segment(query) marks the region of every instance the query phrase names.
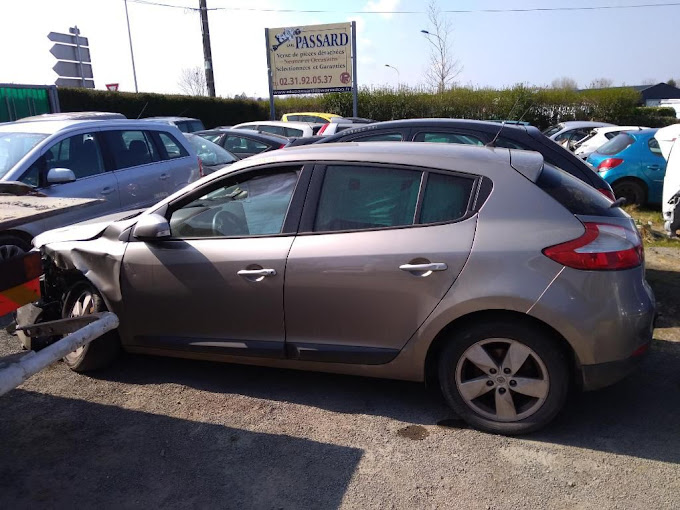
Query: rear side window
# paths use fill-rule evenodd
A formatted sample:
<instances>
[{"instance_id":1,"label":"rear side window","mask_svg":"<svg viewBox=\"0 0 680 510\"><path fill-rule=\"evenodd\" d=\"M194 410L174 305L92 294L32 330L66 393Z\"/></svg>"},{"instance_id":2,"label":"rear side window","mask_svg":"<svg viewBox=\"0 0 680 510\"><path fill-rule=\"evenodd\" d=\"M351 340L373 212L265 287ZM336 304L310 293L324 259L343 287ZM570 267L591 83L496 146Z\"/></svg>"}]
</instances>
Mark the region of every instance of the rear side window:
<instances>
[{"instance_id":1,"label":"rear side window","mask_svg":"<svg viewBox=\"0 0 680 510\"><path fill-rule=\"evenodd\" d=\"M269 145L241 136L228 135L225 141L224 148L235 154L246 154L259 153L269 149Z\"/></svg>"},{"instance_id":2,"label":"rear side window","mask_svg":"<svg viewBox=\"0 0 680 510\"><path fill-rule=\"evenodd\" d=\"M284 127L280 126L264 125L259 126L259 131L266 132L281 135L285 135Z\"/></svg>"},{"instance_id":3,"label":"rear side window","mask_svg":"<svg viewBox=\"0 0 680 510\"><path fill-rule=\"evenodd\" d=\"M285 136L294 136L298 137L303 135L304 132L302 130L294 128L285 128ZM279 134L284 135L283 130L280 132L276 131L270 131L275 134Z\"/></svg>"},{"instance_id":4,"label":"rear side window","mask_svg":"<svg viewBox=\"0 0 680 510\"><path fill-rule=\"evenodd\" d=\"M205 129L203 123L199 120L194 120L189 122L190 133L191 132L201 131Z\"/></svg>"},{"instance_id":5,"label":"rear side window","mask_svg":"<svg viewBox=\"0 0 680 510\"><path fill-rule=\"evenodd\" d=\"M174 138L171 134L162 132L158 132L159 138L162 144L162 148L165 152L163 159L173 159L182 157L186 157L189 155L185 148Z\"/></svg>"},{"instance_id":6,"label":"rear side window","mask_svg":"<svg viewBox=\"0 0 680 510\"><path fill-rule=\"evenodd\" d=\"M413 225L422 172L413 170L356 166L336 166L332 165L327 167L321 192L313 231L338 231L382 228L409 225Z\"/></svg>"},{"instance_id":7,"label":"rear side window","mask_svg":"<svg viewBox=\"0 0 680 510\"><path fill-rule=\"evenodd\" d=\"M429 173L423 199L419 223L423 224L452 221L463 217L467 211L474 180L469 178L433 173Z\"/></svg>"},{"instance_id":8,"label":"rear side window","mask_svg":"<svg viewBox=\"0 0 680 510\"><path fill-rule=\"evenodd\" d=\"M414 141L419 142L442 143L462 144L471 145L485 145L479 138L471 135L458 133L429 132L421 132L415 136Z\"/></svg>"},{"instance_id":9,"label":"rear side window","mask_svg":"<svg viewBox=\"0 0 680 510\"><path fill-rule=\"evenodd\" d=\"M299 121L301 120L301 116L299 115L287 115L286 120L287 121Z\"/></svg>"},{"instance_id":10,"label":"rear side window","mask_svg":"<svg viewBox=\"0 0 680 510\"><path fill-rule=\"evenodd\" d=\"M614 155L620 153L635 142L635 139L629 135L625 133L620 133L600 147L596 152L603 155Z\"/></svg>"},{"instance_id":11,"label":"rear side window","mask_svg":"<svg viewBox=\"0 0 680 510\"><path fill-rule=\"evenodd\" d=\"M103 132L112 154L116 169L121 169L144 165L151 163L160 159L153 143L148 134L140 130L116 131Z\"/></svg>"},{"instance_id":12,"label":"rear side window","mask_svg":"<svg viewBox=\"0 0 680 510\"><path fill-rule=\"evenodd\" d=\"M569 174L551 165L545 164L536 184L558 202L573 214L578 215L587 215L626 218L626 215L620 207L611 208L612 202L595 189Z\"/></svg>"},{"instance_id":13,"label":"rear side window","mask_svg":"<svg viewBox=\"0 0 680 510\"><path fill-rule=\"evenodd\" d=\"M648 142L648 146L651 152L657 155L662 156L662 153L658 142L656 138L652 137L653 138L650 138Z\"/></svg>"}]
</instances>

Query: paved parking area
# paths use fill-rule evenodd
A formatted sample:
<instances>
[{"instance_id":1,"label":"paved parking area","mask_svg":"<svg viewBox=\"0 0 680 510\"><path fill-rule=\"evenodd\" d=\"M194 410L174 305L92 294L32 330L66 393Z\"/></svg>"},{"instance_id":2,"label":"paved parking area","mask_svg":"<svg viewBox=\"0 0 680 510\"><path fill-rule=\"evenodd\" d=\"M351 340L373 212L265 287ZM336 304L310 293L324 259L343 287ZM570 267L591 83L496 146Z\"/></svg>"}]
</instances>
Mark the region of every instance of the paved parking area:
<instances>
[{"instance_id":1,"label":"paved parking area","mask_svg":"<svg viewBox=\"0 0 680 510\"><path fill-rule=\"evenodd\" d=\"M593 393L573 395L559 419L542 432L518 438L507 438L470 430L454 417L437 394L416 384L293 371L128 355L112 368L93 377L74 374L59 362L0 399L0 505L4 508L68 507L127 508L149 507L182 508L500 508L671 509L680 508L680 343L667 338L680 321L667 314L650 354L638 373L612 388ZM0 355L17 350L17 340L0 334ZM667 279L659 270L650 269L650 280Z\"/></svg>"}]
</instances>

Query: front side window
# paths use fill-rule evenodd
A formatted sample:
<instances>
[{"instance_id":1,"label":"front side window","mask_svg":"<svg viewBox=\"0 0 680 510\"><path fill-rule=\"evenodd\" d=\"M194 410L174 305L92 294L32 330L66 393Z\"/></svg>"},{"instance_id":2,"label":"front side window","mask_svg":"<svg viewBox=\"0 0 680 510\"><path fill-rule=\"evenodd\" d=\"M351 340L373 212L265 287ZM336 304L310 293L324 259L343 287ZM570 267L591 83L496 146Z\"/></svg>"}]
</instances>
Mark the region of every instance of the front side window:
<instances>
[{"instance_id":1,"label":"front side window","mask_svg":"<svg viewBox=\"0 0 680 510\"><path fill-rule=\"evenodd\" d=\"M94 133L85 133L76 135L65 139L52 146L44 155L45 161L46 169L57 168L66 168L72 170L77 179L88 177L102 173L105 171L100 145Z\"/></svg>"},{"instance_id":2,"label":"front side window","mask_svg":"<svg viewBox=\"0 0 680 510\"><path fill-rule=\"evenodd\" d=\"M121 169L144 165L151 163L160 159L154 146L149 136L145 131L138 130L117 131L105 131L104 135L111 150L116 169Z\"/></svg>"},{"instance_id":3,"label":"front side window","mask_svg":"<svg viewBox=\"0 0 680 510\"><path fill-rule=\"evenodd\" d=\"M410 170L375 167L331 165L327 167L320 195L313 231L336 231L393 227L413 224L422 172Z\"/></svg>"},{"instance_id":4,"label":"front side window","mask_svg":"<svg viewBox=\"0 0 680 510\"><path fill-rule=\"evenodd\" d=\"M370 142L393 141L402 141L404 136L400 133L378 133L380 134L369 135L358 138L353 138L352 141L365 142Z\"/></svg>"},{"instance_id":5,"label":"front side window","mask_svg":"<svg viewBox=\"0 0 680 510\"><path fill-rule=\"evenodd\" d=\"M169 218L172 237L183 238L240 237L281 234L286 215L299 175L299 171L291 170L279 173L253 176L246 175L230 179L223 185L213 189L173 212Z\"/></svg>"},{"instance_id":6,"label":"front side window","mask_svg":"<svg viewBox=\"0 0 680 510\"><path fill-rule=\"evenodd\" d=\"M419 223L424 224L452 221L463 217L467 211L473 186L475 181L469 178L442 174L430 173L428 177L423 199Z\"/></svg>"},{"instance_id":7,"label":"front side window","mask_svg":"<svg viewBox=\"0 0 680 510\"><path fill-rule=\"evenodd\" d=\"M485 144L478 138L472 135L455 133L433 132L421 132L416 135L414 141L419 142L442 143L462 144L483 146Z\"/></svg>"}]
</instances>

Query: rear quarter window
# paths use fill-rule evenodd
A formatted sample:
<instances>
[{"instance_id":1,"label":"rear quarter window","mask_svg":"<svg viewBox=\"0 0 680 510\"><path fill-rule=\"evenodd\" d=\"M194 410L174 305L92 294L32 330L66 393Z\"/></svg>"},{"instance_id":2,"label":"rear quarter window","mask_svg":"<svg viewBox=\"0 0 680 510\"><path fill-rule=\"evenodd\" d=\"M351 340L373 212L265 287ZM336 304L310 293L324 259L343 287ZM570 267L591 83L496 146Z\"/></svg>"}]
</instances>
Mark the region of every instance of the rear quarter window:
<instances>
[{"instance_id":1,"label":"rear quarter window","mask_svg":"<svg viewBox=\"0 0 680 510\"><path fill-rule=\"evenodd\" d=\"M545 164L536 184L539 187L573 214L578 215L586 215L627 218L627 216L620 207L611 208L612 202L599 192L575 177L549 164Z\"/></svg>"}]
</instances>

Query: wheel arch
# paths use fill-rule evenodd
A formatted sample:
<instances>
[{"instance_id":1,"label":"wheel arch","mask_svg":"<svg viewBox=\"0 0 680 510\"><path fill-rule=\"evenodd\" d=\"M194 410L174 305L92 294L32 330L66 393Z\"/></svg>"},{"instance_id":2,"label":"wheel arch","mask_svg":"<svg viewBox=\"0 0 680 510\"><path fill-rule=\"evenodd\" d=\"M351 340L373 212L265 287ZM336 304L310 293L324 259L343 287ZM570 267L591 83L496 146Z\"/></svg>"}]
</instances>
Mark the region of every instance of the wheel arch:
<instances>
[{"instance_id":1,"label":"wheel arch","mask_svg":"<svg viewBox=\"0 0 680 510\"><path fill-rule=\"evenodd\" d=\"M472 312L457 318L450 322L439 331L430 344L425 359L424 373L427 386L434 388L439 387L437 360L442 349L456 332L477 323L488 322L496 320L510 320L524 323L541 330L554 341L567 356L569 363L569 370L572 384L580 379L576 376L580 370L580 363L574 350L567 340L556 330L548 324L536 318L521 312L509 310L495 309L489 309Z\"/></svg>"},{"instance_id":2,"label":"wheel arch","mask_svg":"<svg viewBox=\"0 0 680 510\"><path fill-rule=\"evenodd\" d=\"M612 190L618 184L625 182L633 182L641 186L645 193L647 201L649 197L649 187L645 180L637 176L633 175L625 175L614 180L611 184Z\"/></svg>"},{"instance_id":3,"label":"wheel arch","mask_svg":"<svg viewBox=\"0 0 680 510\"><path fill-rule=\"evenodd\" d=\"M33 236L29 233L19 229L12 229L0 231L0 239L6 236L11 236L16 237L24 241L30 246L32 246L32 242Z\"/></svg>"}]
</instances>

